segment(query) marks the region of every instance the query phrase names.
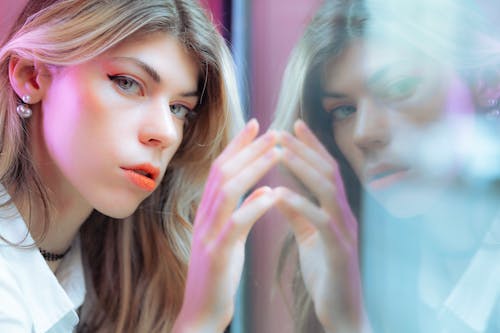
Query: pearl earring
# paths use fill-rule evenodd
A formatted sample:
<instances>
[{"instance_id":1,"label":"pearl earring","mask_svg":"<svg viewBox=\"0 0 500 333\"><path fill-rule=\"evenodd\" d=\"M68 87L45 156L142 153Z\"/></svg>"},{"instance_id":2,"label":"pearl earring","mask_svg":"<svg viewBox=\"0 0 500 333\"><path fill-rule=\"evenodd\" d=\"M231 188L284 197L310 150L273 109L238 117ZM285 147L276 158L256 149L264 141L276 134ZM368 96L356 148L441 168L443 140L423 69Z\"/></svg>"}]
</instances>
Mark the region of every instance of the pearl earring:
<instances>
[{"instance_id":1,"label":"pearl earring","mask_svg":"<svg viewBox=\"0 0 500 333\"><path fill-rule=\"evenodd\" d=\"M30 101L31 103L31 96L27 95L23 95L21 99L22 99L23 103L19 104L16 109L16 110L18 114L21 118L27 118L31 117L32 113L32 109L29 106Z\"/></svg>"}]
</instances>

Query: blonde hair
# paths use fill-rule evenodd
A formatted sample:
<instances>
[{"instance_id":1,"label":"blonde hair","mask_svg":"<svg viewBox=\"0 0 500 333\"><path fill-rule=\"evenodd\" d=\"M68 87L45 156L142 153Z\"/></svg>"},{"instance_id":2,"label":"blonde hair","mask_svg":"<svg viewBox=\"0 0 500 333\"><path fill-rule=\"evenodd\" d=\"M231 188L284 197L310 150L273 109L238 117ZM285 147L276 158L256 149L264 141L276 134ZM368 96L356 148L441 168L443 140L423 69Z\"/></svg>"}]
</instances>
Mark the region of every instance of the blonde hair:
<instances>
[{"instance_id":1,"label":"blonde hair","mask_svg":"<svg viewBox=\"0 0 500 333\"><path fill-rule=\"evenodd\" d=\"M191 226L211 164L243 123L231 55L223 40L198 4L191 0L84 0L30 0L0 51L0 154L0 182L9 190L12 201L25 200L31 204L42 205L45 213L43 224L45 233L50 222L50 198L31 162L29 147L30 132L26 122L18 117L15 110L19 100L9 83L8 64L12 56L41 62L56 67L77 64L93 58L129 38L138 38L154 32L166 33L177 38L199 64L200 76L199 85L200 99L197 118L185 127L183 142L173 158L160 187L140 205L135 213L128 218L118 221L94 211L81 228L82 251L88 289L86 299L82 308L79 331L147 332L168 331L176 318L182 303L189 253Z\"/></svg>"}]
</instances>

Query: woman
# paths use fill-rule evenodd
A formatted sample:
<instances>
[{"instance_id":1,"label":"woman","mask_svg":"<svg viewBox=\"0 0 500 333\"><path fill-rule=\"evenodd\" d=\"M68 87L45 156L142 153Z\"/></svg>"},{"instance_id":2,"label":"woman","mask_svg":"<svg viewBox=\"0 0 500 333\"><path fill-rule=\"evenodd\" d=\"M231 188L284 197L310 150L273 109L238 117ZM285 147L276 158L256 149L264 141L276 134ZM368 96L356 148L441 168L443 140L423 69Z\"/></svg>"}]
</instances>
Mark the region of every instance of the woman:
<instances>
[{"instance_id":1,"label":"woman","mask_svg":"<svg viewBox=\"0 0 500 333\"><path fill-rule=\"evenodd\" d=\"M0 225L0 332L71 332L79 321L77 332L159 332L222 331L232 317L234 296L241 272L244 242L251 226L273 203L272 190L260 188L237 210L238 199L278 160L274 145L277 134L269 133L256 140L259 124L252 120L216 160L242 122L230 55L223 41L197 3L184 0L120 1L33 0L29 2L0 50L0 101L2 210ZM201 192L208 176L208 181L203 197Z\"/></svg>"},{"instance_id":2,"label":"woman","mask_svg":"<svg viewBox=\"0 0 500 333\"><path fill-rule=\"evenodd\" d=\"M498 124L500 88L497 69L500 60L494 31L475 7L469 3L448 1L392 2L372 0L326 1L318 11L293 53L285 74L275 122L276 126L295 130L296 138L290 137L290 147L300 145L303 164L324 177L327 190L321 191L309 185L304 177L297 176L313 198L315 206L301 195L294 205L279 197L278 203L285 206L293 223L302 274L297 283L297 326L299 332L322 329L333 332L356 332L371 327L376 332L496 332L499 328L498 270L495 265L500 257L498 233ZM301 121L294 123L297 118L302 118L317 136L333 159L318 145L307 144L304 134L308 130ZM357 249L360 248L364 299L359 298L361 286L354 267L358 267ZM481 295L473 309L469 299L472 295ZM362 224L357 236L353 214ZM478 168L474 163L479 159L485 168ZM363 314L363 307L367 310L369 324Z\"/></svg>"}]
</instances>

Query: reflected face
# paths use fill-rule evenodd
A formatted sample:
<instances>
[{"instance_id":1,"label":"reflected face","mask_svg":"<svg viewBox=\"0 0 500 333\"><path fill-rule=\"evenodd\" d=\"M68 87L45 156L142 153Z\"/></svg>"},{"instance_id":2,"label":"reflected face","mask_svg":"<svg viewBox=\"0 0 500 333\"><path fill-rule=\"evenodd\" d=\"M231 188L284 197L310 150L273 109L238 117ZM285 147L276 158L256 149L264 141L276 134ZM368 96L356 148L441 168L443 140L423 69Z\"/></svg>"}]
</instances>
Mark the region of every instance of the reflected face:
<instances>
[{"instance_id":1,"label":"reflected face","mask_svg":"<svg viewBox=\"0 0 500 333\"><path fill-rule=\"evenodd\" d=\"M166 34L158 33L139 40L127 41L87 62L54 70L48 90L42 101L41 120L39 117L39 137L33 142L35 159L43 180L52 191L58 195L62 193L69 197L58 200L79 200L84 204L107 215L118 218L129 216L145 198L158 187L170 161L181 144L184 124L189 113L193 112L198 102L198 67L193 59L176 39Z\"/></svg>"},{"instance_id":2,"label":"reflected face","mask_svg":"<svg viewBox=\"0 0 500 333\"><path fill-rule=\"evenodd\" d=\"M447 156L446 149L451 150L453 141L446 135L449 121L457 114L472 113L473 105L468 87L454 71L437 66L430 61L424 63L422 56L401 50L382 47L378 44L359 41L353 41L340 56L329 61L326 66L322 102L325 112L329 113L333 123L334 138L339 148L355 172L364 188L391 214L400 217L408 217L421 214L430 209L446 186L448 174L432 175L432 170L436 170L432 164L437 155Z\"/></svg>"}]
</instances>

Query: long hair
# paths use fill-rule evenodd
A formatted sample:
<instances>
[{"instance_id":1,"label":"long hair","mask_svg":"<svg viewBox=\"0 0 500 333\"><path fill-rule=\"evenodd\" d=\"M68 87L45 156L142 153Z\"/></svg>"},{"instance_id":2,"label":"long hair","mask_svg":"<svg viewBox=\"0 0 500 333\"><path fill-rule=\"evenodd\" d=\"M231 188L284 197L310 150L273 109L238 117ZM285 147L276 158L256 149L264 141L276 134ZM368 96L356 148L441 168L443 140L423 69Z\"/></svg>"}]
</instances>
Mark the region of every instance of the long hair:
<instances>
[{"instance_id":1,"label":"long hair","mask_svg":"<svg viewBox=\"0 0 500 333\"><path fill-rule=\"evenodd\" d=\"M426 0L413 3L395 0L325 0L314 16L291 54L284 75L272 127L292 131L294 121L300 118L304 120L338 163L350 206L359 221L364 220L362 208L365 200L360 182L335 142L332 118L327 112L323 112L323 107L321 102L324 84L326 63L339 56L353 40L362 39L379 40L384 42L381 47L409 48L435 62L455 68L466 79L474 78L477 71L485 67L499 66L499 43L494 38L494 31L488 28L480 11L471 4L449 0L438 1ZM277 279L282 287L291 284L284 282L288 277L284 273L288 264L294 265L296 271L292 275L292 289L295 297L293 307L296 332L322 331L321 326L316 318L312 301L307 293L301 277L293 235L289 235L282 250L277 271ZM363 241L363 225L360 224L360 245ZM446 20L442 15L446 12Z\"/></svg>"},{"instance_id":2,"label":"long hair","mask_svg":"<svg viewBox=\"0 0 500 333\"><path fill-rule=\"evenodd\" d=\"M97 56L131 37L138 39L152 33L161 32L175 37L193 57L199 66L199 78L198 87L200 94L197 117L185 126L182 143L169 165L159 188L141 204L132 216L118 221L94 211L81 228L82 253L88 291L81 312L79 331L148 332L166 331L172 326L182 303L187 268L192 223L211 164L243 123L230 52L203 9L194 0L31 0L25 8L0 51L0 173L0 182L10 190L11 201L19 200L42 206L46 217L40 222L46 234L50 221L50 196L45 189L31 161L29 146L30 132L26 121L19 118L15 110L19 100L9 83L8 64L12 56L38 61L53 66L69 66L84 62ZM28 229L33 221L27 221Z\"/></svg>"},{"instance_id":3,"label":"long hair","mask_svg":"<svg viewBox=\"0 0 500 333\"><path fill-rule=\"evenodd\" d=\"M344 50L351 39L361 36L367 16L361 1L325 1L318 10L306 29L302 37L292 51L290 58L284 73L280 92L272 127L285 130L291 131L296 119L303 119L338 162L347 193L349 202L354 212L359 214L360 200L360 185L351 168L334 142L331 122L321 110L322 75L325 63L331 58L339 54ZM296 332L324 332L314 312L314 305L304 285L298 261L298 254L293 234L289 233L285 241L279 259L276 278L281 289L288 285L293 289L293 302L291 309L293 313L294 327ZM284 273L290 265L293 267L291 276ZM291 278L291 283L286 282Z\"/></svg>"}]
</instances>

